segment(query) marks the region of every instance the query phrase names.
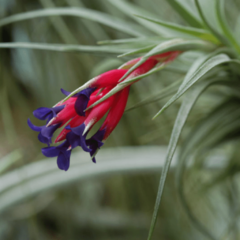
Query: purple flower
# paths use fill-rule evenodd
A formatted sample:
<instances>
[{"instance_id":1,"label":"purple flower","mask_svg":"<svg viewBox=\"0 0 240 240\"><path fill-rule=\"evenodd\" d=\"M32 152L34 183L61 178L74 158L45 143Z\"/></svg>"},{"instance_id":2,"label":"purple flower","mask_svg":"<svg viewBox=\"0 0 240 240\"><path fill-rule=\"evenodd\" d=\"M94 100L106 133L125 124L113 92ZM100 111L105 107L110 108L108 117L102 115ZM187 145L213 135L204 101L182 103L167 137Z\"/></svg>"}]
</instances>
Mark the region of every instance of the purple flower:
<instances>
[{"instance_id":1,"label":"purple flower","mask_svg":"<svg viewBox=\"0 0 240 240\"><path fill-rule=\"evenodd\" d=\"M56 157L57 155L57 164L59 168L59 169L67 171L70 165L70 159L71 151L70 146L68 142L69 141L66 141L56 147L50 147L42 148L42 152L44 156L49 157Z\"/></svg>"},{"instance_id":2,"label":"purple flower","mask_svg":"<svg viewBox=\"0 0 240 240\"><path fill-rule=\"evenodd\" d=\"M27 120L29 121L27 121L30 128L35 131L39 132L38 136L38 140L43 143L48 145L48 146L52 143L52 139L51 141L54 132L57 130L60 125L61 124L57 124L47 127L45 126L47 125L41 126L36 126L31 123L30 119Z\"/></svg>"}]
</instances>

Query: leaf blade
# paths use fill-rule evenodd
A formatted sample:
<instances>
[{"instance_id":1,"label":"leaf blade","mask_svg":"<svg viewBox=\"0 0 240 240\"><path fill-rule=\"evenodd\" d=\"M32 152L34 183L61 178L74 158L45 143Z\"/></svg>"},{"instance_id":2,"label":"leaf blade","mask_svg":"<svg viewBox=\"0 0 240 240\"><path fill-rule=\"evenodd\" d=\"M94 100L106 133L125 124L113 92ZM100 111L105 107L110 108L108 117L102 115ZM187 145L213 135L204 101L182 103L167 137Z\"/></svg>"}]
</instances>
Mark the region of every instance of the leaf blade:
<instances>
[{"instance_id":1,"label":"leaf blade","mask_svg":"<svg viewBox=\"0 0 240 240\"><path fill-rule=\"evenodd\" d=\"M219 54L219 55L213 57L208 60L194 73L186 79L184 79L183 83L180 87L178 92L165 104L162 108L153 118L153 119L160 115L163 111L179 98L181 96L195 83L204 75L208 72L213 68L221 64L229 62L235 62L235 61L230 59L227 55L223 54Z\"/></svg>"},{"instance_id":2,"label":"leaf blade","mask_svg":"<svg viewBox=\"0 0 240 240\"><path fill-rule=\"evenodd\" d=\"M0 20L0 27L4 26L8 24L16 22L35 18L53 16L60 16L58 15L67 16L72 16L79 17L87 19L98 22L116 29L129 34L130 35L138 37L145 36L142 32L137 30L137 26L134 25L119 19L110 16L110 15L106 14L93 10L82 8L50 8L48 9L47 9L31 11L24 13L17 14L4 18Z\"/></svg>"},{"instance_id":3,"label":"leaf blade","mask_svg":"<svg viewBox=\"0 0 240 240\"><path fill-rule=\"evenodd\" d=\"M176 119L174 125L169 143L164 165L161 174L158 190L157 196L154 208L154 210L150 227L148 238L148 240L151 240L152 236L155 226L159 209L163 192L164 187L168 171L171 164L171 161L175 152L179 138L186 121L191 110L201 93L208 87L211 82L212 81L206 81L199 85L191 91L186 95L182 104L180 108Z\"/></svg>"},{"instance_id":4,"label":"leaf blade","mask_svg":"<svg viewBox=\"0 0 240 240\"><path fill-rule=\"evenodd\" d=\"M138 17L144 19L148 21L153 22L160 25L173 30L193 36L197 37L202 39L211 41L215 43L219 43L219 42L215 37L205 30L203 29L194 28L190 27L183 26L176 24L164 21L157 19L147 17L138 15L135 15Z\"/></svg>"}]
</instances>

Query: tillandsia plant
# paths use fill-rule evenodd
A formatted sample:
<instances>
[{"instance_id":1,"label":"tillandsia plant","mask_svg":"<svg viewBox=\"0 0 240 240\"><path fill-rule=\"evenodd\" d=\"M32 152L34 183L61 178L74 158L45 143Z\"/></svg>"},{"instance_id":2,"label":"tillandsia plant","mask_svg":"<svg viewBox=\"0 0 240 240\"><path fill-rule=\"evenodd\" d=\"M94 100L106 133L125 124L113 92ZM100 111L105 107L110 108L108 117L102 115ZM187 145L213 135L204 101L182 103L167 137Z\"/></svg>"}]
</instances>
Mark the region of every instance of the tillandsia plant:
<instances>
[{"instance_id":1,"label":"tillandsia plant","mask_svg":"<svg viewBox=\"0 0 240 240\"><path fill-rule=\"evenodd\" d=\"M78 7L72 8L55 8L32 11L27 13L17 14L0 20L0 27L19 21L40 17L65 15L86 18L113 28L133 37L125 39L109 40L98 42L103 46L90 46L74 44L63 44L25 43L21 42L9 43L0 43L0 48L25 48L56 51L76 51L100 54L122 54L118 57L129 57L134 58L118 68L103 73L87 82L71 93L64 90L61 92L67 96L52 108L41 107L33 112L36 118L46 121L45 125L40 127L34 125L28 120L29 126L35 131L39 132L38 140L49 146L42 149L42 153L48 157L57 157L58 167L63 170L68 170L70 161L70 155L73 148L80 146L84 151L89 152L94 162L96 153L121 119L128 99L130 86L144 77L148 76L166 67L169 70L184 73L184 77L162 90L161 95L172 96L153 118L158 116L171 105L182 97L181 105L172 132L160 180L159 187L148 239L152 238L168 171L184 126L193 107L201 95L205 92L211 96L202 108L209 110L201 120L194 128L189 130L180 149L176 171L176 184L181 202L193 224L210 239L217 239L213 233L195 216L186 199L184 188L184 175L187 164L191 159L193 166L203 169L207 155L213 150L231 145L228 149L227 167L219 178L226 179L239 171L239 161L235 162L238 149L240 134L240 103L239 98L240 60L240 21L234 18L235 3L231 3L231 11L225 11L226 4L224 0L203 1L194 0L190 6L184 1L171 0L167 2L180 17L179 21L182 25L166 21L160 20L157 14L150 13L126 1L108 0L108 3L115 7L124 14L138 22L138 24L95 11ZM89 130L106 115L105 119L101 127L92 137L88 137ZM55 143L64 141L58 145L51 146L53 134L58 128L62 128L61 132L56 138ZM162 97L154 96L141 104L157 100ZM156 8L158 12L164 10ZM209 228L215 225L210 223Z\"/></svg>"},{"instance_id":2,"label":"tillandsia plant","mask_svg":"<svg viewBox=\"0 0 240 240\"><path fill-rule=\"evenodd\" d=\"M66 91L62 89L62 93L68 96L51 108L41 107L34 111L32 115L41 120L46 120L45 126L35 126L28 118L28 125L33 130L39 132L38 138L40 142L47 144L49 146L42 149L42 153L47 157L58 157L57 160L58 167L62 170L68 170L70 161L71 150L79 145L84 151L89 152L92 157L92 161L96 162L95 156L98 150L119 122L124 112L128 97L130 86L134 81L121 85L120 79L127 81L145 74L159 64L164 65L174 60L180 53L179 51L171 51L166 53L152 56L148 58L145 62L138 66L127 78L123 78L129 68L141 60L141 58L134 59L124 64L117 69L111 70L93 78L72 93ZM87 139L87 135L91 129L98 121L104 117L107 112L106 118L99 130L91 137ZM50 147L54 132L61 127L63 128L54 143L65 141L59 145ZM98 102L111 92L113 95L99 103ZM112 93L114 88L118 88L118 92Z\"/></svg>"}]
</instances>

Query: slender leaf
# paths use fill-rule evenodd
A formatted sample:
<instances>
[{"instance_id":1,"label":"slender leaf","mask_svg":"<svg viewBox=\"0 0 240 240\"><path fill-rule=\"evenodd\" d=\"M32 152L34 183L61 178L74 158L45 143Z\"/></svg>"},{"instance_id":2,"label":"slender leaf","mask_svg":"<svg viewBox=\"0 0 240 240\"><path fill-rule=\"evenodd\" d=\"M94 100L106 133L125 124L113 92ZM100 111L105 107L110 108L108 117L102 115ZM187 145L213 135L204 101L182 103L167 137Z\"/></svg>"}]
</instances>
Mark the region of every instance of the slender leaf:
<instances>
[{"instance_id":1,"label":"slender leaf","mask_svg":"<svg viewBox=\"0 0 240 240\"><path fill-rule=\"evenodd\" d=\"M162 166L163 162L159 160L159 156L164 157L165 151L165 147L150 147L132 148L126 147L128 148L112 149L102 149L100 154L98 156L98 164L94 165L90 160L89 156L85 152L81 151L72 154L71 159L71 168L66 172L60 171L57 166L55 159L46 159L33 163L27 165L0 176L0 213L13 205L18 203L23 200L29 200L29 197L34 196L44 191L51 189L66 187L66 185L75 182L93 177L111 175L109 174L123 173L152 171L158 171ZM145 159L149 157L149 153L152 155L148 162Z\"/></svg>"},{"instance_id":2,"label":"slender leaf","mask_svg":"<svg viewBox=\"0 0 240 240\"><path fill-rule=\"evenodd\" d=\"M41 17L54 16L61 16L59 15L68 16L72 16L79 17L87 19L98 22L111 27L115 29L126 33L130 35L139 37L140 36L144 36L143 32L136 30L139 28L133 24L124 21L106 14L93 10L82 8L53 8L51 9L45 9L41 10L31 11L24 13L17 14L1 19L0 20L0 27L4 26L8 24L20 21L37 18Z\"/></svg>"},{"instance_id":3,"label":"slender leaf","mask_svg":"<svg viewBox=\"0 0 240 240\"><path fill-rule=\"evenodd\" d=\"M140 24L155 33L160 34L165 36L170 34L169 33L166 29L160 29L158 25L154 23L148 22L145 21L134 16L135 15L153 16L153 13L149 12L144 9L140 8L140 7L123 0L116 1L114 0L108 0L109 2L115 6L125 14L132 18Z\"/></svg>"},{"instance_id":4,"label":"slender leaf","mask_svg":"<svg viewBox=\"0 0 240 240\"><path fill-rule=\"evenodd\" d=\"M175 152L180 135L187 119L190 112L196 101L201 94L212 82L210 81L206 81L198 85L186 95L179 111L175 122L168 147L164 165L162 171L158 189L158 192L155 204L153 215L149 232L148 239L149 240L153 237L152 236L155 226L159 209L163 192L164 187L168 171L171 164L172 159Z\"/></svg>"},{"instance_id":5,"label":"slender leaf","mask_svg":"<svg viewBox=\"0 0 240 240\"><path fill-rule=\"evenodd\" d=\"M133 38L121 39L111 40L107 40L99 41L98 44L109 44L107 45L114 44L127 44L138 43L138 42L146 44L157 43L164 41L169 40L169 38L166 38L158 36L159 37L149 37Z\"/></svg>"},{"instance_id":6,"label":"slender leaf","mask_svg":"<svg viewBox=\"0 0 240 240\"><path fill-rule=\"evenodd\" d=\"M226 37L231 44L236 50L239 54L240 52L240 47L238 43L234 37L228 25L227 24L227 20L224 13L225 7L224 5L225 1L223 0L220 0L216 1L217 6L216 7L217 18L223 32Z\"/></svg>"},{"instance_id":7,"label":"slender leaf","mask_svg":"<svg viewBox=\"0 0 240 240\"><path fill-rule=\"evenodd\" d=\"M197 19L195 15L186 8L179 2L175 0L174 0L167 1L175 11L179 13L179 14L190 26L198 28L202 28L202 23Z\"/></svg>"},{"instance_id":8,"label":"slender leaf","mask_svg":"<svg viewBox=\"0 0 240 240\"><path fill-rule=\"evenodd\" d=\"M127 56L134 55L141 53L145 53L151 50L155 47L156 47L157 44L151 44L151 45L138 49L131 51L128 52L120 55L117 57L123 57Z\"/></svg>"},{"instance_id":9,"label":"slender leaf","mask_svg":"<svg viewBox=\"0 0 240 240\"><path fill-rule=\"evenodd\" d=\"M219 42L215 37L205 30L203 29L194 28L190 27L183 26L176 24L167 22L160 20L147 17L143 16L135 15L138 17L160 25L173 30L183 33L188 34L192 36L200 38L204 40L208 40L213 42L215 43L219 43Z\"/></svg>"},{"instance_id":10,"label":"slender leaf","mask_svg":"<svg viewBox=\"0 0 240 240\"><path fill-rule=\"evenodd\" d=\"M159 115L168 107L174 102L181 96L193 85L202 77L211 70L215 67L221 64L226 63L232 62L236 62L235 60L231 60L227 55L223 54L219 54L219 55L213 57L207 61L193 74L184 80L183 84L180 86L179 90L163 107L153 118L155 118Z\"/></svg>"},{"instance_id":11,"label":"slender leaf","mask_svg":"<svg viewBox=\"0 0 240 240\"><path fill-rule=\"evenodd\" d=\"M118 54L125 51L127 50L115 47L111 48L112 47L98 46L76 45L56 44L33 43L19 42L18 42L14 42L16 43L0 43L0 48L24 48L28 49L45 50L51 51L70 52L77 51L81 52L94 53L92 54L101 53L103 54L106 53ZM134 51L133 48L132 51Z\"/></svg>"},{"instance_id":12,"label":"slender leaf","mask_svg":"<svg viewBox=\"0 0 240 240\"><path fill-rule=\"evenodd\" d=\"M184 177L183 179L185 169L190 156L193 157L193 151L197 152L201 151L206 153L206 149L212 149L214 145L222 140L224 136L231 132L236 132L240 128L239 117L239 103L232 104L233 102L231 98L230 100L221 104L200 124L195 131L191 132L191 135L187 139L184 144L179 158L176 177L176 183L180 199L187 214L191 221L195 226L199 230L210 239L214 240L218 239L212 235L200 221L196 218L188 204L186 197L184 193Z\"/></svg>"},{"instance_id":13,"label":"slender leaf","mask_svg":"<svg viewBox=\"0 0 240 240\"><path fill-rule=\"evenodd\" d=\"M228 45L228 42L224 36L223 36L214 29L209 23L204 15L204 14L199 3L199 0L195 0L195 3L197 7L199 13L206 29L208 29L216 38L220 40L220 42L224 43L224 44Z\"/></svg>"}]
</instances>

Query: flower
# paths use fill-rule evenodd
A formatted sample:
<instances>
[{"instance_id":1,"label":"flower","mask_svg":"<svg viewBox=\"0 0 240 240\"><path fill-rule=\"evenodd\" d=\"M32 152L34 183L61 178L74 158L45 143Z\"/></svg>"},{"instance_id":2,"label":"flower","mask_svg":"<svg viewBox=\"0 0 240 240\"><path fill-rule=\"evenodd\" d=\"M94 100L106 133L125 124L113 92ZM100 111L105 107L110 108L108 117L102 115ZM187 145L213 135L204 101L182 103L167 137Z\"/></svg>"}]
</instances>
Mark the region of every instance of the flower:
<instances>
[{"instance_id":1,"label":"flower","mask_svg":"<svg viewBox=\"0 0 240 240\"><path fill-rule=\"evenodd\" d=\"M111 90L117 86L130 67L136 63L142 58L137 58L126 63L118 69L108 71L90 80L81 87L81 91L72 96L65 101L61 101L51 108L41 107L34 111L33 115L40 120L46 120L45 125L41 126L35 126L28 118L28 125L33 130L39 132L38 137L39 141L49 146L42 148L43 155L47 157L57 157L57 162L59 169L67 171L70 164L71 150L79 146L85 151L90 153L93 162L96 162L95 156L97 152L103 145L105 141L117 125L123 115L127 102L131 83L125 85L117 92L113 94L102 102L98 103L105 95L109 94ZM155 67L158 62L163 62L172 61L180 52L170 52L150 57L133 71L126 79L135 77L145 73ZM92 137L87 138L88 133L96 123L106 115L107 115L103 123L97 132ZM63 142L58 146L50 146L54 132L61 127L63 129L56 138L54 143ZM61 90L64 95L68 96L70 93L62 89ZM89 108L89 107L95 103L95 107Z\"/></svg>"}]
</instances>

